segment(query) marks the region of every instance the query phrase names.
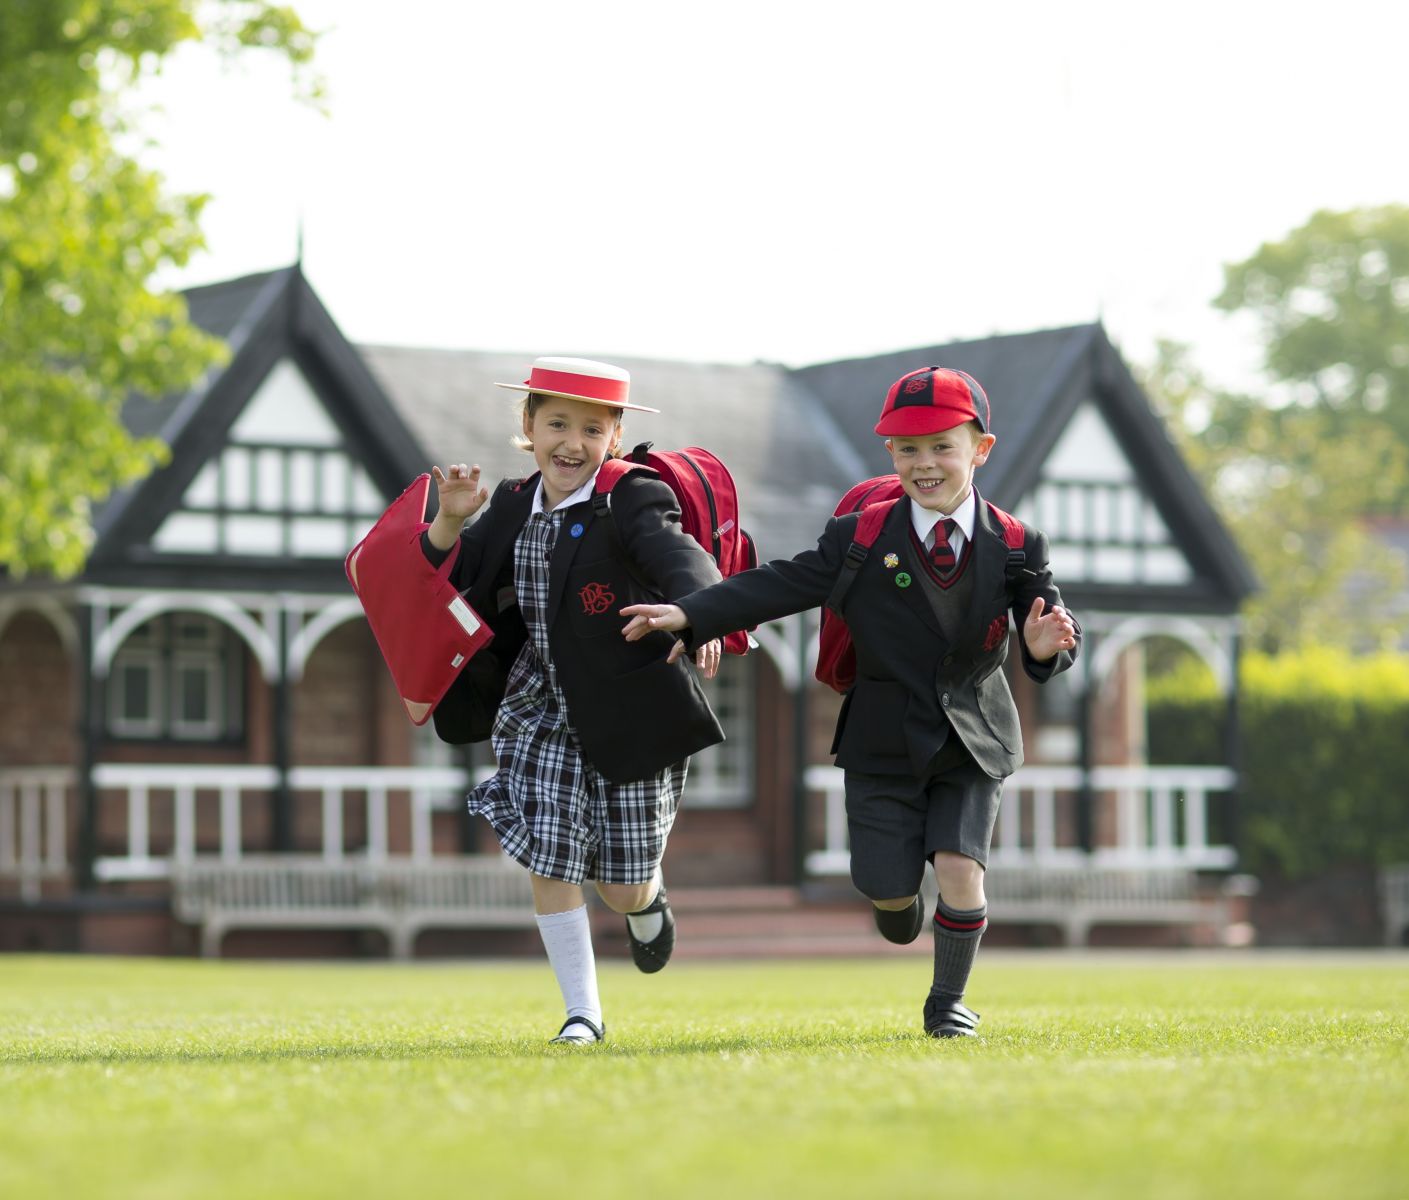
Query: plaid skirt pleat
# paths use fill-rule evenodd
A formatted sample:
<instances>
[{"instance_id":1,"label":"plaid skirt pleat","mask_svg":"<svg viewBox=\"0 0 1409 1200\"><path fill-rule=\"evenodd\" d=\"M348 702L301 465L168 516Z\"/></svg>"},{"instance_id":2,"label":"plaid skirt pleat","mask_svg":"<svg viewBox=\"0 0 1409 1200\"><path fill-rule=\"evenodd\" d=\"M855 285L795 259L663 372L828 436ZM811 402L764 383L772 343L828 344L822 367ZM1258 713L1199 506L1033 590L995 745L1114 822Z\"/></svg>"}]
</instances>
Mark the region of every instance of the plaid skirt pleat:
<instances>
[{"instance_id":1,"label":"plaid skirt pleat","mask_svg":"<svg viewBox=\"0 0 1409 1200\"><path fill-rule=\"evenodd\" d=\"M468 795L469 810L490 821L506 853L538 875L576 884L590 878L605 883L640 884L650 879L659 865L684 786L688 763L680 762L650 778L622 785L609 783L583 758L548 649L547 609L549 560L562 520L562 509L550 514L534 511L517 538L514 553L515 588L529 636L513 666L491 736L498 771Z\"/></svg>"}]
</instances>

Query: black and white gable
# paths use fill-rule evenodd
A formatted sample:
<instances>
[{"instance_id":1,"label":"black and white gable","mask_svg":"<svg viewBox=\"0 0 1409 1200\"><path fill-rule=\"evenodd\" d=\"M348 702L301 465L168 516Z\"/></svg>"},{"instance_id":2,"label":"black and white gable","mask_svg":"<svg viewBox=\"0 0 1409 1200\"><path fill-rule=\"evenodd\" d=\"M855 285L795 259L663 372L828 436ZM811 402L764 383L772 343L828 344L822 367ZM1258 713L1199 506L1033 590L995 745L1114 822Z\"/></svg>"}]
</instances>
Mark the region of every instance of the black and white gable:
<instances>
[{"instance_id":1,"label":"black and white gable","mask_svg":"<svg viewBox=\"0 0 1409 1200\"><path fill-rule=\"evenodd\" d=\"M229 342L232 360L192 393L155 401L135 398L124 413L135 432L159 435L172 449L168 465L108 503L95 520L97 539L88 577L125 582L188 579L193 567L212 580L278 579L281 586L322 586L337 581L344 556L418 470L423 455L378 386L295 268L187 293L193 321Z\"/></svg>"},{"instance_id":2,"label":"black and white gable","mask_svg":"<svg viewBox=\"0 0 1409 1200\"><path fill-rule=\"evenodd\" d=\"M984 496L1048 534L1054 574L1072 603L1098 608L1231 612L1255 585L1249 567L1165 432L1142 390L1098 324L925 348L881 357L805 367L794 374L824 404L875 474L891 470L890 460L872 427L890 382L918 366L941 365L963 370L979 380L991 400L995 451L977 478Z\"/></svg>"}]
</instances>

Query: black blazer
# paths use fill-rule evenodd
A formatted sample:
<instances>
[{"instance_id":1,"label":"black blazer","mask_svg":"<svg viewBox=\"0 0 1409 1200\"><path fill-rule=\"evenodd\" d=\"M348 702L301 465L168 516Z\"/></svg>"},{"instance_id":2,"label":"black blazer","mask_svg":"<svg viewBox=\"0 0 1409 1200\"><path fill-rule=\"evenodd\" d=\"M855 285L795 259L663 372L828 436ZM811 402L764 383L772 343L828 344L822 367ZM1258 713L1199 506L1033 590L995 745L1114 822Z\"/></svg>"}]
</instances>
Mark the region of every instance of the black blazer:
<instances>
[{"instance_id":1,"label":"black blazer","mask_svg":"<svg viewBox=\"0 0 1409 1200\"><path fill-rule=\"evenodd\" d=\"M589 500L566 508L550 563L548 617L550 653L584 757L611 783L644 779L723 739L723 733L687 660L665 661L676 637L660 631L630 644L622 637L621 607L700 589L721 579L714 559L681 527L679 507L669 487L652 473L637 470L623 477L610 493L611 515L598 519ZM495 632L495 640L475 657L435 712L437 731L448 741L482 740L502 696L508 671L528 636L514 590L513 545L529 515L539 476L501 482L482 514L461 534L460 555L450 578ZM425 542L432 561L438 553Z\"/></svg>"},{"instance_id":2,"label":"black blazer","mask_svg":"<svg viewBox=\"0 0 1409 1200\"><path fill-rule=\"evenodd\" d=\"M1011 607L1025 671L1039 683L1073 664L1076 649L1039 664L1031 659L1019 632L1033 602L1040 595L1049 607L1062 602L1048 565L1047 538L1040 532L1024 525L1024 570L1008 572L1005 535L980 496L968 570L974 572L972 602L953 643L944 633L918 577L910 587L898 587L895 577L910 564L910 502L904 498L895 504L843 602L843 614L855 645L858 680L844 700L832 749L839 767L869 773L926 775L952 729L989 777L1004 778L1023 764L1023 747L1018 714L1002 669L1008 654L1007 613ZM690 619L689 639L699 641L825 604L836 581L859 520L859 513L830 519L816 547L788 560L776 560L676 601ZM886 555L895 554L899 567L885 567Z\"/></svg>"}]
</instances>

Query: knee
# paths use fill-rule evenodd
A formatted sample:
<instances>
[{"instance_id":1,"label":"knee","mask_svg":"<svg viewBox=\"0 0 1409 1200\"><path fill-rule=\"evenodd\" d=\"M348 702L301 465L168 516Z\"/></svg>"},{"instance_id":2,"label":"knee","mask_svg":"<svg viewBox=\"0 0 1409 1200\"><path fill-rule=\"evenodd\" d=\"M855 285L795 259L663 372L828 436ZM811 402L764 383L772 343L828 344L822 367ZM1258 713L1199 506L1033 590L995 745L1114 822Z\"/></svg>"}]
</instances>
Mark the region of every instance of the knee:
<instances>
[{"instance_id":1,"label":"knee","mask_svg":"<svg viewBox=\"0 0 1409 1200\"><path fill-rule=\"evenodd\" d=\"M626 914L638 912L649 904L654 899L657 888L657 882L653 879L642 884L636 885L608 884L602 883L597 884L599 894L607 907L618 913Z\"/></svg>"},{"instance_id":2,"label":"knee","mask_svg":"<svg viewBox=\"0 0 1409 1200\"><path fill-rule=\"evenodd\" d=\"M880 899L872 898L871 903L878 909L885 911L902 911L910 907L915 902L915 895L898 898Z\"/></svg>"},{"instance_id":3,"label":"knee","mask_svg":"<svg viewBox=\"0 0 1409 1200\"><path fill-rule=\"evenodd\" d=\"M970 909L981 907L986 903L983 886L984 869L977 861L960 854L939 850L934 856L933 863L940 896L945 904L953 908Z\"/></svg>"}]
</instances>

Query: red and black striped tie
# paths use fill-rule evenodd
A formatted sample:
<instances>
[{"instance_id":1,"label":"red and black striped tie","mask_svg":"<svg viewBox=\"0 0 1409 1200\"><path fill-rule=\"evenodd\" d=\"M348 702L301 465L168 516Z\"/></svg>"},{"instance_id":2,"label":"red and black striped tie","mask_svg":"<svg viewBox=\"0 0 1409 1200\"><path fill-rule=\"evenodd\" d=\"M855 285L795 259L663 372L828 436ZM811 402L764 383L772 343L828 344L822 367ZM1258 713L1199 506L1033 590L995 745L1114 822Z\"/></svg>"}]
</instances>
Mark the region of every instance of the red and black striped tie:
<instances>
[{"instance_id":1,"label":"red and black striped tie","mask_svg":"<svg viewBox=\"0 0 1409 1200\"><path fill-rule=\"evenodd\" d=\"M930 555L931 562L937 574L942 578L951 575L956 565L956 556L949 539L957 523L952 519L944 519L935 525L933 530L934 540Z\"/></svg>"}]
</instances>

